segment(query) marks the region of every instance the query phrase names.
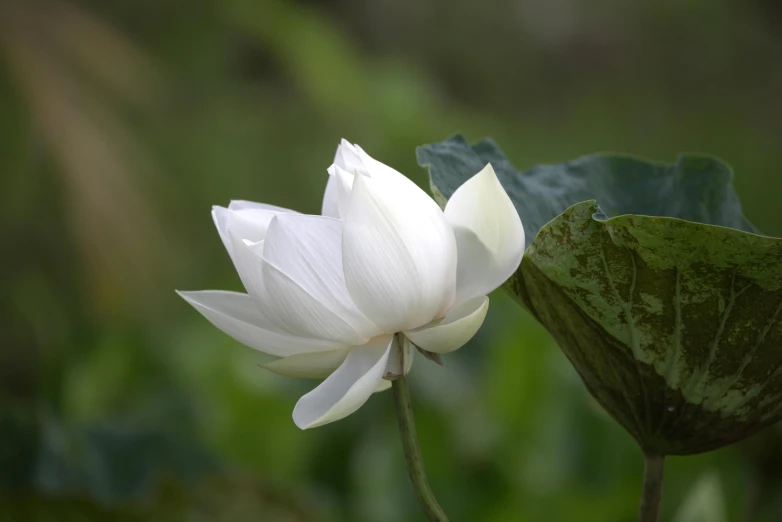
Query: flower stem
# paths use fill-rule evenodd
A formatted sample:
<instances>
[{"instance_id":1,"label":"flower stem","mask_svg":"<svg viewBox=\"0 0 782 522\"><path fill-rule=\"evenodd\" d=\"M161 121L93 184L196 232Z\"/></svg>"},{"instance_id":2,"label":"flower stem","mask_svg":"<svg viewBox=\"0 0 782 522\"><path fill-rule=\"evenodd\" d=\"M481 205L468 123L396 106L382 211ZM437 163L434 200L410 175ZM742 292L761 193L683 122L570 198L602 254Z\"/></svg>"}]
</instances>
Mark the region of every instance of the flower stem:
<instances>
[{"instance_id":1,"label":"flower stem","mask_svg":"<svg viewBox=\"0 0 782 522\"><path fill-rule=\"evenodd\" d=\"M645 455L644 475L639 513L638 522L658 522L662 493L662 489L664 465L664 456L654 455Z\"/></svg>"},{"instance_id":2,"label":"flower stem","mask_svg":"<svg viewBox=\"0 0 782 522\"><path fill-rule=\"evenodd\" d=\"M447 517L438 503L430 487L425 473L422 456L418 442L407 380L405 376L400 376L392 382L392 388L398 422L408 473L414 488L418 502L430 522L448 522Z\"/></svg>"}]
</instances>

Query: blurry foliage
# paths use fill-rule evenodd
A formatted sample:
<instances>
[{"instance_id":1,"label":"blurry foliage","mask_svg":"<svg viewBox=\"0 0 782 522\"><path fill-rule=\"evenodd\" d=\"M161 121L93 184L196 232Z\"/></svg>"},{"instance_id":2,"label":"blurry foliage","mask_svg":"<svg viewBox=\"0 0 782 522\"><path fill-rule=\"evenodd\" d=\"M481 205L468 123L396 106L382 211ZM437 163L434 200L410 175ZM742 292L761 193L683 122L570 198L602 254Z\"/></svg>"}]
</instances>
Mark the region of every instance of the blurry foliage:
<instances>
[{"instance_id":1,"label":"blurry foliage","mask_svg":"<svg viewBox=\"0 0 782 522\"><path fill-rule=\"evenodd\" d=\"M49 522L100 522L108 520L123 522L248 522L264 521L307 522L316 520L312 513L297 505L294 500L283 494L271 490L256 479L239 476L223 478L188 484L186 489L172 481L162 484L156 496L141 503L127 503L117 502L110 506L97 504L90 497L24 496L3 499L3 509L0 513L0 522L18 522L22 521Z\"/></svg>"},{"instance_id":2,"label":"blurry foliage","mask_svg":"<svg viewBox=\"0 0 782 522\"><path fill-rule=\"evenodd\" d=\"M721 487L719 478L716 474L710 473L705 473L696 483L678 511L674 518L674 522L726 522L726 516Z\"/></svg>"},{"instance_id":3,"label":"blurry foliage","mask_svg":"<svg viewBox=\"0 0 782 522\"><path fill-rule=\"evenodd\" d=\"M207 0L0 0L0 283L3 338L0 369L0 521L94 520L291 520L399 522L421 520L403 468L388 395L379 394L348 420L303 433L289 419L296 398L314 385L259 371L256 354L218 332L174 296L173 288L240 288L209 217L209 207L235 198L254 199L317 213L328 166L339 138L350 138L423 184L426 172L416 166L414 147L461 130L471 139L493 134L519 168L612 149L667 161L684 151L707 151L725 158L739 174L736 185L750 221L769 234L782 234L780 210L782 47L776 8L766 1L497 0L486 2ZM412 376L422 446L435 490L454 521L632 520L640 484L640 459L630 439L592 402L548 334L499 292L480 336L439 367L420 360ZM730 521L747 509L749 477L758 473L745 452L733 448L668 464L663 519L670 518L706 468L719 474ZM758 450L766 460L779 452L779 444L762 444ZM779 505L757 510L768 521L779 519Z\"/></svg>"}]
</instances>

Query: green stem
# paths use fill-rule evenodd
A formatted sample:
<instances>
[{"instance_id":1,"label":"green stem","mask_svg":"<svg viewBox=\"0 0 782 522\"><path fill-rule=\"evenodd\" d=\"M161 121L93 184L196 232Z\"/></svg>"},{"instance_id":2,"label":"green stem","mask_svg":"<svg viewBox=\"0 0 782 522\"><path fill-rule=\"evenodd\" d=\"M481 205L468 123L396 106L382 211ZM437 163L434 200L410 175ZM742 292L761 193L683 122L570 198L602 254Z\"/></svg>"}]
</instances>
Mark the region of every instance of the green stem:
<instances>
[{"instance_id":1,"label":"green stem","mask_svg":"<svg viewBox=\"0 0 782 522\"><path fill-rule=\"evenodd\" d=\"M415 491L418 502L428 518L430 522L448 522L447 517L438 503L430 487L425 473L422 456L418 442L408 386L406 376L400 376L392 382L392 388L399 428L407 466L407 470Z\"/></svg>"},{"instance_id":2,"label":"green stem","mask_svg":"<svg viewBox=\"0 0 782 522\"><path fill-rule=\"evenodd\" d=\"M662 489L664 465L664 456L652 455L645 455L644 475L639 513L638 522L658 522L662 493Z\"/></svg>"}]
</instances>

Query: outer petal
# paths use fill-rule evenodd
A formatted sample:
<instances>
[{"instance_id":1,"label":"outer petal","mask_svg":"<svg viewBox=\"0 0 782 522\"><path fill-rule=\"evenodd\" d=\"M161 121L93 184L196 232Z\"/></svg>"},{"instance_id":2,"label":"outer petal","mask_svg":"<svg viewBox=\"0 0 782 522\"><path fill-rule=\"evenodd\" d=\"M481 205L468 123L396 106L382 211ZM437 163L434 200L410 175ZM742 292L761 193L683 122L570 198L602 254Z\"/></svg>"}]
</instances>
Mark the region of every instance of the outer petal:
<instances>
[{"instance_id":1,"label":"outer petal","mask_svg":"<svg viewBox=\"0 0 782 522\"><path fill-rule=\"evenodd\" d=\"M453 228L458 248L456 302L487 294L499 286L513 274L520 264L524 250L525 238L520 218L513 204L497 178L491 165L487 164L485 168L458 188L449 200L444 211L446 218Z\"/></svg>"},{"instance_id":2,"label":"outer petal","mask_svg":"<svg viewBox=\"0 0 782 522\"><path fill-rule=\"evenodd\" d=\"M341 419L354 412L365 403L372 393L380 386L387 363L392 343L392 336L382 336L373 339L366 344L352 349L341 366L316 388L301 398L296 405L293 414L294 421L302 430L326 424Z\"/></svg>"},{"instance_id":3,"label":"outer petal","mask_svg":"<svg viewBox=\"0 0 782 522\"><path fill-rule=\"evenodd\" d=\"M339 219L340 217L338 210L338 202L337 181L334 176L330 174L326 186L322 206L322 215Z\"/></svg>"},{"instance_id":4,"label":"outer petal","mask_svg":"<svg viewBox=\"0 0 782 522\"><path fill-rule=\"evenodd\" d=\"M353 144L343 138L337 149L333 164L327 169L330 176L326 191L330 199L329 215L325 213L325 196L324 200L324 210L323 214L343 219L346 214L353 183L354 175L368 175L368 171Z\"/></svg>"},{"instance_id":5,"label":"outer petal","mask_svg":"<svg viewBox=\"0 0 782 522\"><path fill-rule=\"evenodd\" d=\"M411 341L421 348L430 352L442 354L452 352L465 344L476 334L483 322L487 313L489 302L488 297L480 296L469 300L457 306L443 318L425 326L404 333Z\"/></svg>"},{"instance_id":6,"label":"outer petal","mask_svg":"<svg viewBox=\"0 0 782 522\"><path fill-rule=\"evenodd\" d=\"M262 263L262 278L265 291L264 302L275 325L294 335L326 339L341 342L347 345L359 345L367 340L357 332L352 326L324 304L319 301L281 270L266 261Z\"/></svg>"},{"instance_id":7,"label":"outer petal","mask_svg":"<svg viewBox=\"0 0 782 522\"><path fill-rule=\"evenodd\" d=\"M356 175L364 175L362 174L354 174L347 171L333 163L328 170L335 195L337 217L342 219L346 216L352 190L354 179Z\"/></svg>"},{"instance_id":8,"label":"outer petal","mask_svg":"<svg viewBox=\"0 0 782 522\"><path fill-rule=\"evenodd\" d=\"M197 291L195 292L177 292L182 297L208 319L215 326L243 344L268 354L280 357L287 357L295 354L322 351L332 351L342 347L341 344L322 340L297 337L274 331L273 327L248 295L233 292L217 291Z\"/></svg>"},{"instance_id":9,"label":"outer petal","mask_svg":"<svg viewBox=\"0 0 782 522\"><path fill-rule=\"evenodd\" d=\"M292 213L296 214L297 212L293 210L273 205L242 200L231 200L228 209L233 210L258 209L271 211L277 213Z\"/></svg>"},{"instance_id":10,"label":"outer petal","mask_svg":"<svg viewBox=\"0 0 782 522\"><path fill-rule=\"evenodd\" d=\"M279 374L293 377L306 378L324 379L339 367L344 361L350 350L349 348L335 350L306 353L288 356L263 365L264 368Z\"/></svg>"},{"instance_id":11,"label":"outer petal","mask_svg":"<svg viewBox=\"0 0 782 522\"><path fill-rule=\"evenodd\" d=\"M256 243L246 242L229 231L230 248L231 256L236 270L244 286L248 293L256 302L257 306L264 308L266 300L266 292L263 283L262 273L263 263L262 254L264 241L260 241Z\"/></svg>"},{"instance_id":12,"label":"outer petal","mask_svg":"<svg viewBox=\"0 0 782 522\"><path fill-rule=\"evenodd\" d=\"M220 237L227 251L231 254L231 243L229 233L229 220L231 216L231 211L223 207L213 205L211 215L214 223Z\"/></svg>"},{"instance_id":13,"label":"outer petal","mask_svg":"<svg viewBox=\"0 0 782 522\"><path fill-rule=\"evenodd\" d=\"M230 233L241 239L256 242L263 240L271 220L281 212L263 208L251 208L239 210L228 209L214 205L212 212L213 221L230 255L231 251ZM293 213L282 208L284 214Z\"/></svg>"},{"instance_id":14,"label":"outer petal","mask_svg":"<svg viewBox=\"0 0 782 522\"><path fill-rule=\"evenodd\" d=\"M232 235L233 260L238 273L248 292L275 328L288 334L300 337L323 339L337 342L342 346L353 346L362 344L367 340L348 323L328 307L320 302L288 275L277 267L264 260L263 255L266 241L251 243L240 240Z\"/></svg>"},{"instance_id":15,"label":"outer petal","mask_svg":"<svg viewBox=\"0 0 782 522\"><path fill-rule=\"evenodd\" d=\"M343 259L347 286L354 301L364 314L389 333L415 328L435 318L443 308L443 303L452 301L455 286L453 265L456 261L456 245L453 233L436 203L414 184L356 176L343 231Z\"/></svg>"},{"instance_id":16,"label":"outer petal","mask_svg":"<svg viewBox=\"0 0 782 522\"><path fill-rule=\"evenodd\" d=\"M278 215L269 227L263 249L264 260L284 274L314 299L347 323L364 339L356 344L362 344L367 339L381 333L377 326L373 323L356 307L346 286L342 256L342 221L328 217L299 215ZM284 301L290 296L272 294L275 288L269 287L270 298Z\"/></svg>"}]
</instances>

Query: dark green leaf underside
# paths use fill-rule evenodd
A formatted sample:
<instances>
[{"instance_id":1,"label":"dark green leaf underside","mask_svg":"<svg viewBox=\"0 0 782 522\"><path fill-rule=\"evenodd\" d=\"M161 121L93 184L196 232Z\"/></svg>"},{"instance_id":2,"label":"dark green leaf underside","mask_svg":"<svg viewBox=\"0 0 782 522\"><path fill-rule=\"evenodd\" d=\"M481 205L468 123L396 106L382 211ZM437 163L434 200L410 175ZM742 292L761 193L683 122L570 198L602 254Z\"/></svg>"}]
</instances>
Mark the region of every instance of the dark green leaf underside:
<instances>
[{"instance_id":1,"label":"dark green leaf underside","mask_svg":"<svg viewBox=\"0 0 782 522\"><path fill-rule=\"evenodd\" d=\"M461 135L442 142L419 147L417 153L419 165L428 167L433 189L447 200L459 186L489 163L493 166L501 183L513 201L522 219L529 245L543 226L575 203L595 199L606 218L626 214L671 217L754 232L754 228L743 216L740 203L732 185L733 173L725 163L713 157L697 155L683 155L671 166L624 155L594 154L556 165L540 165L522 173L516 170L493 140L487 139L470 146Z\"/></svg>"}]
</instances>

